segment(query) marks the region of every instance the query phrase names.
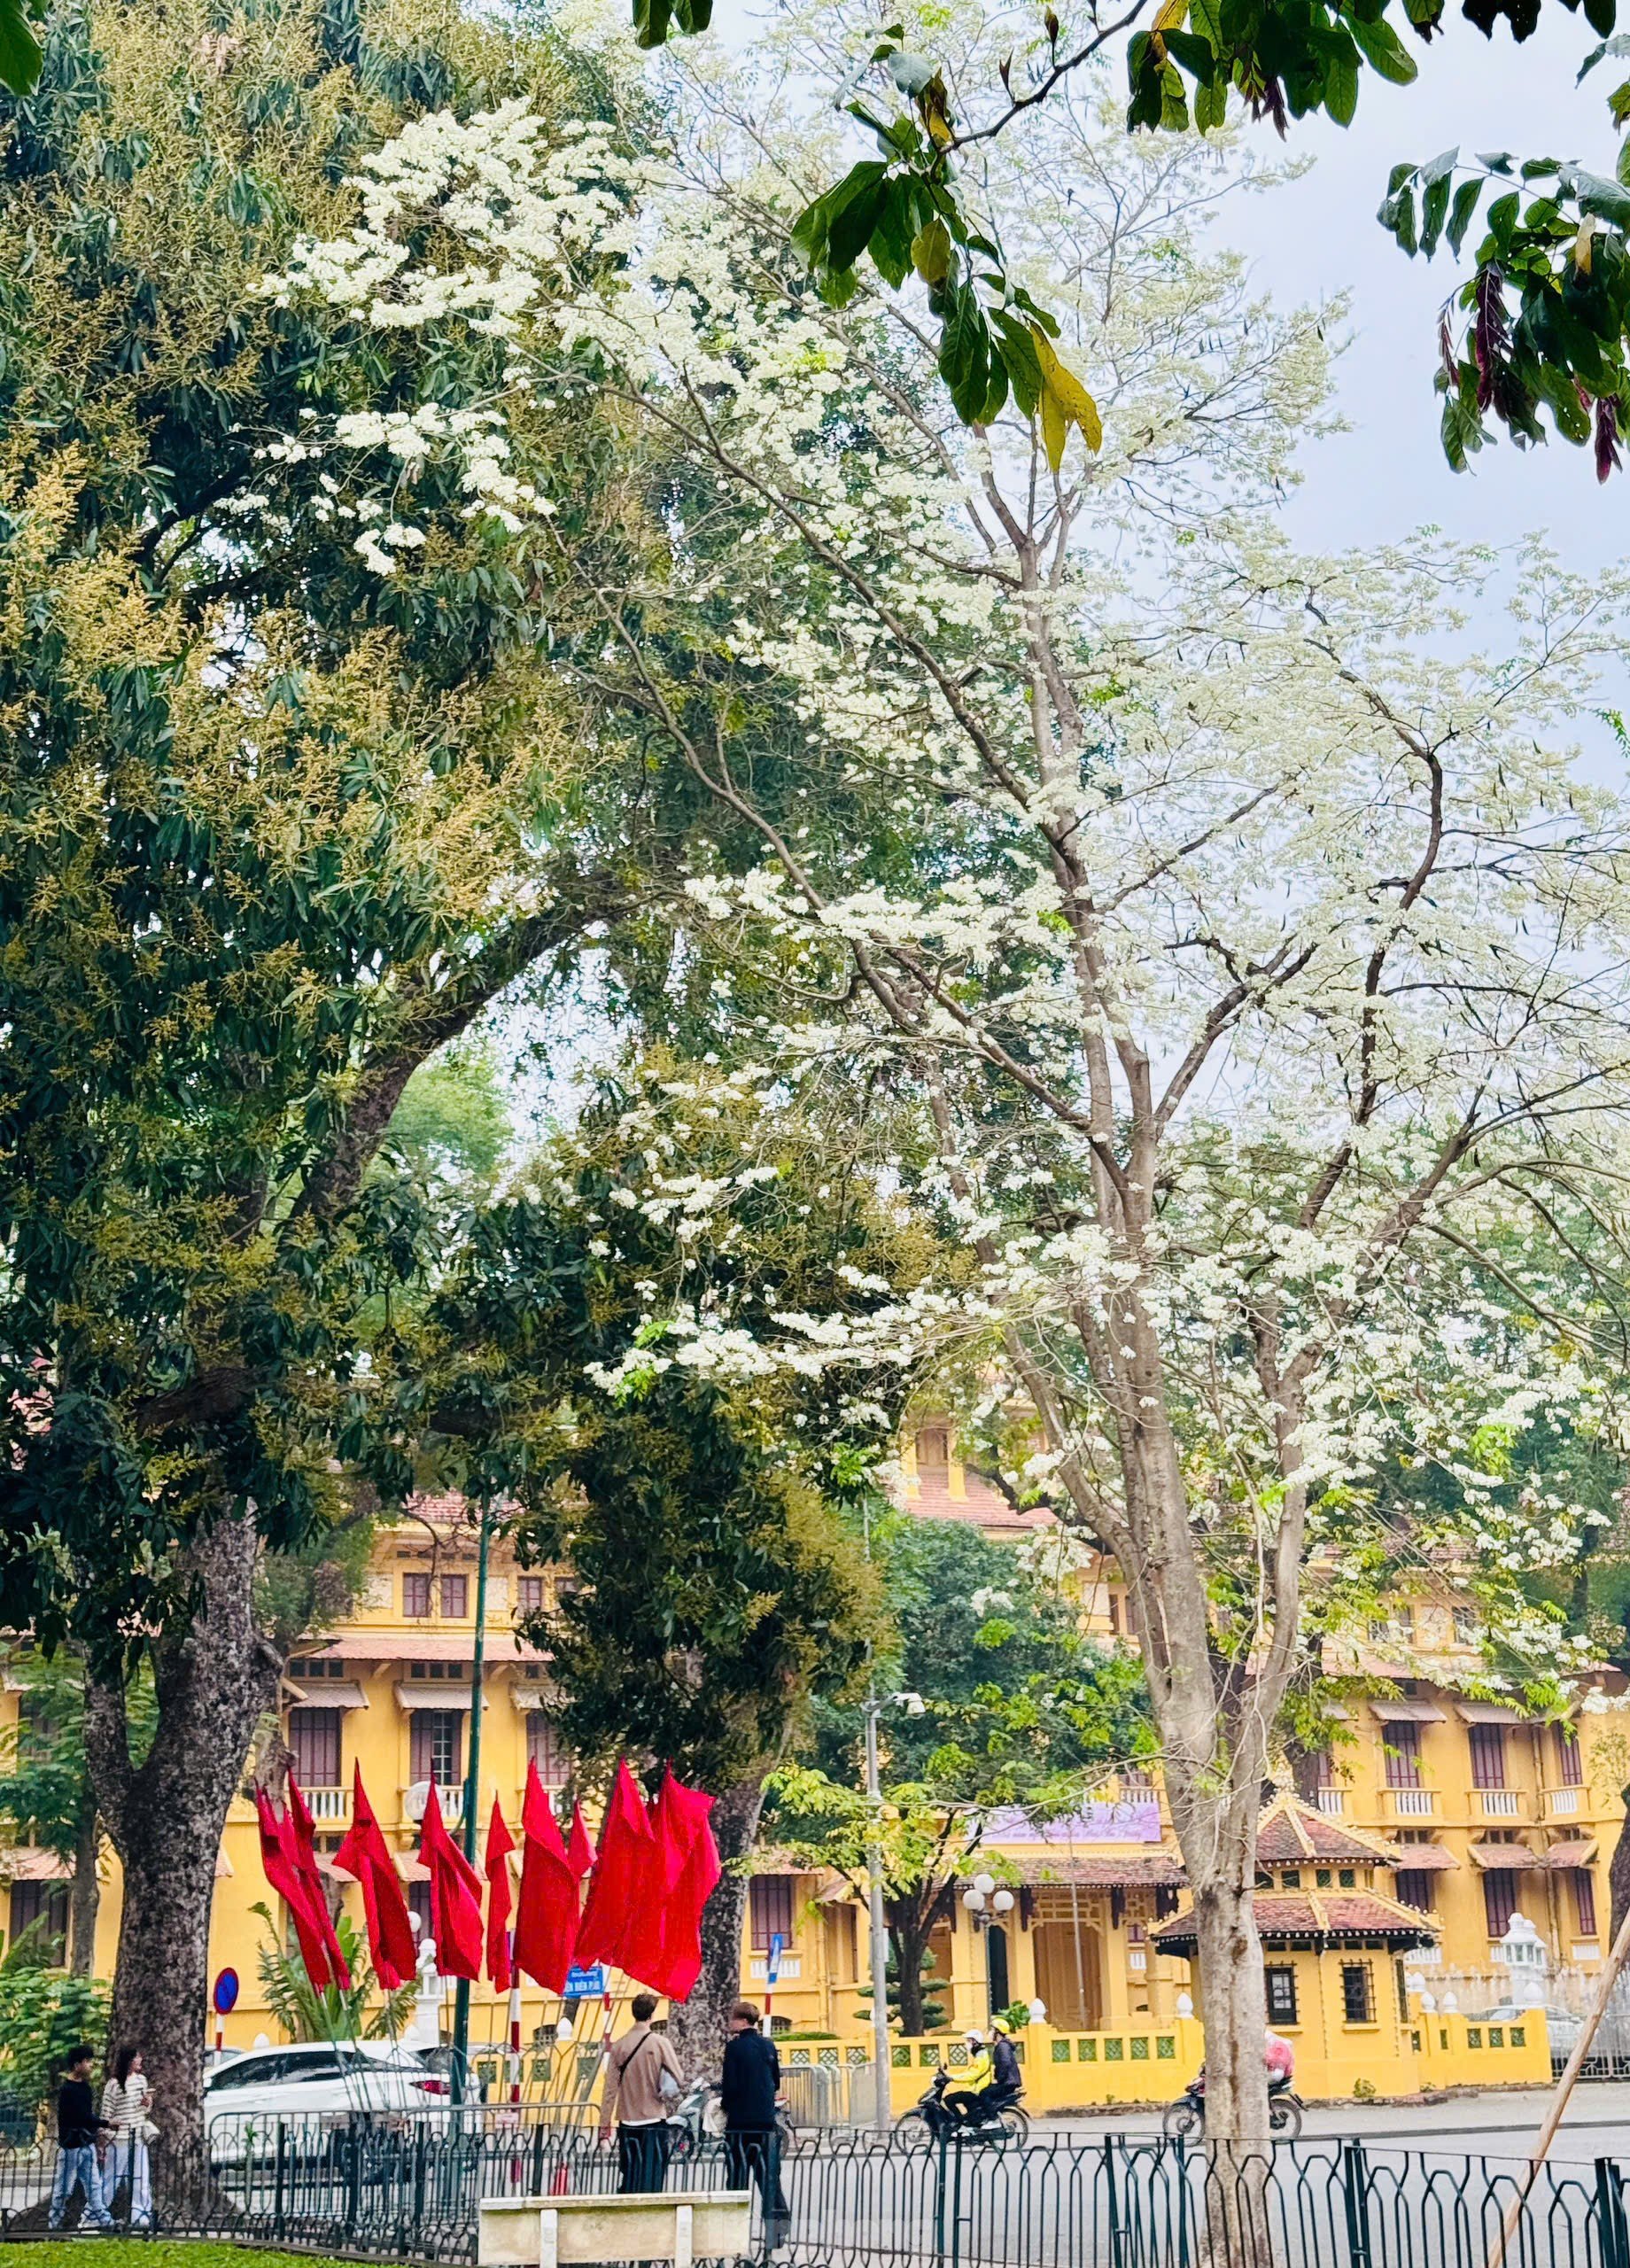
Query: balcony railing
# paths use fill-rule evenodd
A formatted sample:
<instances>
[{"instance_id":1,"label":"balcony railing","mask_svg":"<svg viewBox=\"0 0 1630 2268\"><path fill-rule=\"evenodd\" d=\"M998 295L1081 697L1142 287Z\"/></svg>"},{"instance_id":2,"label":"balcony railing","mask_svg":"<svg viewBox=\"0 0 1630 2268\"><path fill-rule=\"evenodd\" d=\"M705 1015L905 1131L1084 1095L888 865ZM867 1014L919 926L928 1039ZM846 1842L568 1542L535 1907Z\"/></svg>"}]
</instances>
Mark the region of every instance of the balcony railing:
<instances>
[{"instance_id":1,"label":"balcony railing","mask_svg":"<svg viewBox=\"0 0 1630 2268\"><path fill-rule=\"evenodd\" d=\"M1321 1787L1316 1790L1316 1809L1327 1816L1339 1817L1344 1814L1346 1805L1346 1791L1340 1788Z\"/></svg>"},{"instance_id":2,"label":"balcony railing","mask_svg":"<svg viewBox=\"0 0 1630 2268\"><path fill-rule=\"evenodd\" d=\"M1544 1793L1545 1815L1549 1819L1577 1818L1583 1806L1583 1790L1577 1786L1547 1790Z\"/></svg>"},{"instance_id":3,"label":"balcony railing","mask_svg":"<svg viewBox=\"0 0 1630 2268\"><path fill-rule=\"evenodd\" d=\"M314 1821L319 1825L344 1823L349 1820L352 1791L348 1786L315 1786L302 1789Z\"/></svg>"},{"instance_id":4,"label":"balcony railing","mask_svg":"<svg viewBox=\"0 0 1630 2268\"><path fill-rule=\"evenodd\" d=\"M1388 1787L1381 1790L1391 1817L1414 1819L1429 1818L1434 1815L1437 1800L1437 1790L1425 1788L1401 1788Z\"/></svg>"},{"instance_id":5,"label":"balcony railing","mask_svg":"<svg viewBox=\"0 0 1630 2268\"><path fill-rule=\"evenodd\" d=\"M1480 1789L1472 1790L1473 1803L1479 1817L1485 1820L1509 1820L1523 1817L1525 1808L1522 1791L1510 1789Z\"/></svg>"}]
</instances>

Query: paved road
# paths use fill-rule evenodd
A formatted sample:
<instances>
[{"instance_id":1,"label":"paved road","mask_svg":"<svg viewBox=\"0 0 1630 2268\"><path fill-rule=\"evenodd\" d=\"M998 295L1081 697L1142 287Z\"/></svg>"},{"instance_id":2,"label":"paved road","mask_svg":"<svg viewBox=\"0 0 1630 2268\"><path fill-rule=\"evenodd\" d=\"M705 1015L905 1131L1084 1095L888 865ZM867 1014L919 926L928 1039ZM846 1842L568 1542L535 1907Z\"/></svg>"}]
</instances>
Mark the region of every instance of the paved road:
<instances>
[{"instance_id":1,"label":"paved road","mask_svg":"<svg viewBox=\"0 0 1630 2268\"><path fill-rule=\"evenodd\" d=\"M1312 2105L1304 2131L1309 2139L1349 2135L1430 2150L1523 2157L1532 2146L1550 2101L1549 2089L1497 2090L1408 2105L1391 2102ZM1576 2089L1552 2154L1578 2163L1605 2155L1630 2158L1630 2083L1586 2082ZM1159 2132L1159 2112L1104 2112L1090 2116L1040 2118L1032 2123L1036 2135L1101 2136L1109 2132L1145 2137Z\"/></svg>"}]
</instances>

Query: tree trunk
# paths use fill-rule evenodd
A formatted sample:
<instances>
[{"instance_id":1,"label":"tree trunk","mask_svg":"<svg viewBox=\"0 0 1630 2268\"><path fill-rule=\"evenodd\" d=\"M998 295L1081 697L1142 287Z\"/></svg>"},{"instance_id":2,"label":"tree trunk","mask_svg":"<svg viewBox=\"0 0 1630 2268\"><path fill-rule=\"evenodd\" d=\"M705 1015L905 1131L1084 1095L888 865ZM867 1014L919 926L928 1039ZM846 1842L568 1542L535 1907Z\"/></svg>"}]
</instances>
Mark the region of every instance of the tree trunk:
<instances>
[{"instance_id":1,"label":"tree trunk","mask_svg":"<svg viewBox=\"0 0 1630 2268\"><path fill-rule=\"evenodd\" d=\"M756 1780L726 1790L716 1800L710 1821L725 1871L703 1909L701 1930L702 1968L697 1984L684 2002L670 2010L667 2031L683 2069L691 2077L718 2070L727 2037L727 2010L741 1993L740 1976L743 1925L749 1894L748 1874L731 1863L746 1858L756 1838L764 1800L763 1780Z\"/></svg>"},{"instance_id":2,"label":"tree trunk","mask_svg":"<svg viewBox=\"0 0 1630 2268\"><path fill-rule=\"evenodd\" d=\"M94 1795L87 1786L82 1798L70 1900L69 1930L71 1969L74 1976L88 1977L94 1975L97 1927L101 1886L97 1869L101 1840L100 1825Z\"/></svg>"},{"instance_id":3,"label":"tree trunk","mask_svg":"<svg viewBox=\"0 0 1630 2268\"><path fill-rule=\"evenodd\" d=\"M1264 2045L1267 2023L1263 1962L1250 1882L1241 1884L1233 1868L1220 1870L1210 1883L1191 1882L1198 1941L1199 2005L1205 2034L1207 2140L1254 2147L1266 2146L1269 2135Z\"/></svg>"},{"instance_id":4,"label":"tree trunk","mask_svg":"<svg viewBox=\"0 0 1630 2268\"><path fill-rule=\"evenodd\" d=\"M1626 1821L1619 1833L1610 1866L1609 1877L1611 1906L1609 1943L1613 1941L1630 1906L1630 1785L1621 1790L1621 1802L1626 1813Z\"/></svg>"},{"instance_id":5,"label":"tree trunk","mask_svg":"<svg viewBox=\"0 0 1630 2268\"><path fill-rule=\"evenodd\" d=\"M892 1901L887 1914L896 1969L896 2002L901 2031L908 2039L921 2037L928 2031L923 1973L925 1953L931 1932L934 1901Z\"/></svg>"},{"instance_id":6,"label":"tree trunk","mask_svg":"<svg viewBox=\"0 0 1630 2268\"><path fill-rule=\"evenodd\" d=\"M122 1686L91 1679L87 1689L87 1750L98 1804L123 1865L123 1911L113 1996L113 2034L142 2048L163 2135L155 2177L195 2178L201 2167L203 2057L208 2010L208 1937L216 1864L227 1814L256 1723L275 1702L279 1663L252 1618L257 1537L252 1514L221 1517L195 1550L199 1609L190 1631L155 1648L153 1658L157 1720L151 1750L139 1769L129 1761Z\"/></svg>"}]
</instances>

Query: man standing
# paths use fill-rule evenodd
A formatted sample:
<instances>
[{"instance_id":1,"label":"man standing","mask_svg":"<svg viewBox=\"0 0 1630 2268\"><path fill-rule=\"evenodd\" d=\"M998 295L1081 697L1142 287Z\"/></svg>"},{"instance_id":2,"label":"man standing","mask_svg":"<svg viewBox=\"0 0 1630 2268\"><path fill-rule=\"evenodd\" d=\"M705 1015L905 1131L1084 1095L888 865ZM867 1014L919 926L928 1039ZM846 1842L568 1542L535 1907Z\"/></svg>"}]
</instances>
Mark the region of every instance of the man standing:
<instances>
[{"instance_id":1,"label":"man standing","mask_svg":"<svg viewBox=\"0 0 1630 2268\"><path fill-rule=\"evenodd\" d=\"M659 2192L664 2186L672 2136L667 2117L669 2101L677 2100L683 2088L683 2074L668 2040L650 2029L657 2004L655 1996L643 1992L634 1995L630 2007L634 2024L610 2049L602 2109L601 2140L609 2142L616 2118L619 2161L619 2194Z\"/></svg>"},{"instance_id":2,"label":"man standing","mask_svg":"<svg viewBox=\"0 0 1630 2268\"><path fill-rule=\"evenodd\" d=\"M57 2101L58 2155L48 2214L49 2227L59 2229L74 2189L82 2186L85 2194L84 2222L102 2229L112 2225L104 2199L97 2155L98 2135L108 2129L98 2120L89 2079L94 2050L83 2043L70 2050Z\"/></svg>"},{"instance_id":3,"label":"man standing","mask_svg":"<svg viewBox=\"0 0 1630 2268\"><path fill-rule=\"evenodd\" d=\"M788 2242L790 2218L780 2176L780 2137L776 2121L781 2071L775 2046L760 2031L760 2012L751 2001L737 2000L728 2012L730 2036L723 2058L721 2104L725 2117L728 2177L733 2188L744 2189L750 2177L757 2183L763 2204L766 2249L772 2251Z\"/></svg>"}]
</instances>

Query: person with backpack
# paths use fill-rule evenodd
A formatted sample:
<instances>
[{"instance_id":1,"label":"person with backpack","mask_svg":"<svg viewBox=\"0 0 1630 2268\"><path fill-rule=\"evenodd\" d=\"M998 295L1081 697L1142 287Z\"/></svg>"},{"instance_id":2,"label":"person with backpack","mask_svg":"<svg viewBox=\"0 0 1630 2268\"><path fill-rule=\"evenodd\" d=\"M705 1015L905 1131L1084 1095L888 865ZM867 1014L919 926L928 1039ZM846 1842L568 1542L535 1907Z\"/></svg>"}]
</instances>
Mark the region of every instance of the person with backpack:
<instances>
[{"instance_id":1,"label":"person with backpack","mask_svg":"<svg viewBox=\"0 0 1630 2268\"><path fill-rule=\"evenodd\" d=\"M609 2051L601 2117L601 2141L609 2143L615 2121L619 2160L619 2194L661 2192L665 2183L672 2138L668 2112L683 2091L683 2073L670 2042L650 2028L658 2004L654 1995L640 1992L630 2002L633 2024Z\"/></svg>"}]
</instances>

